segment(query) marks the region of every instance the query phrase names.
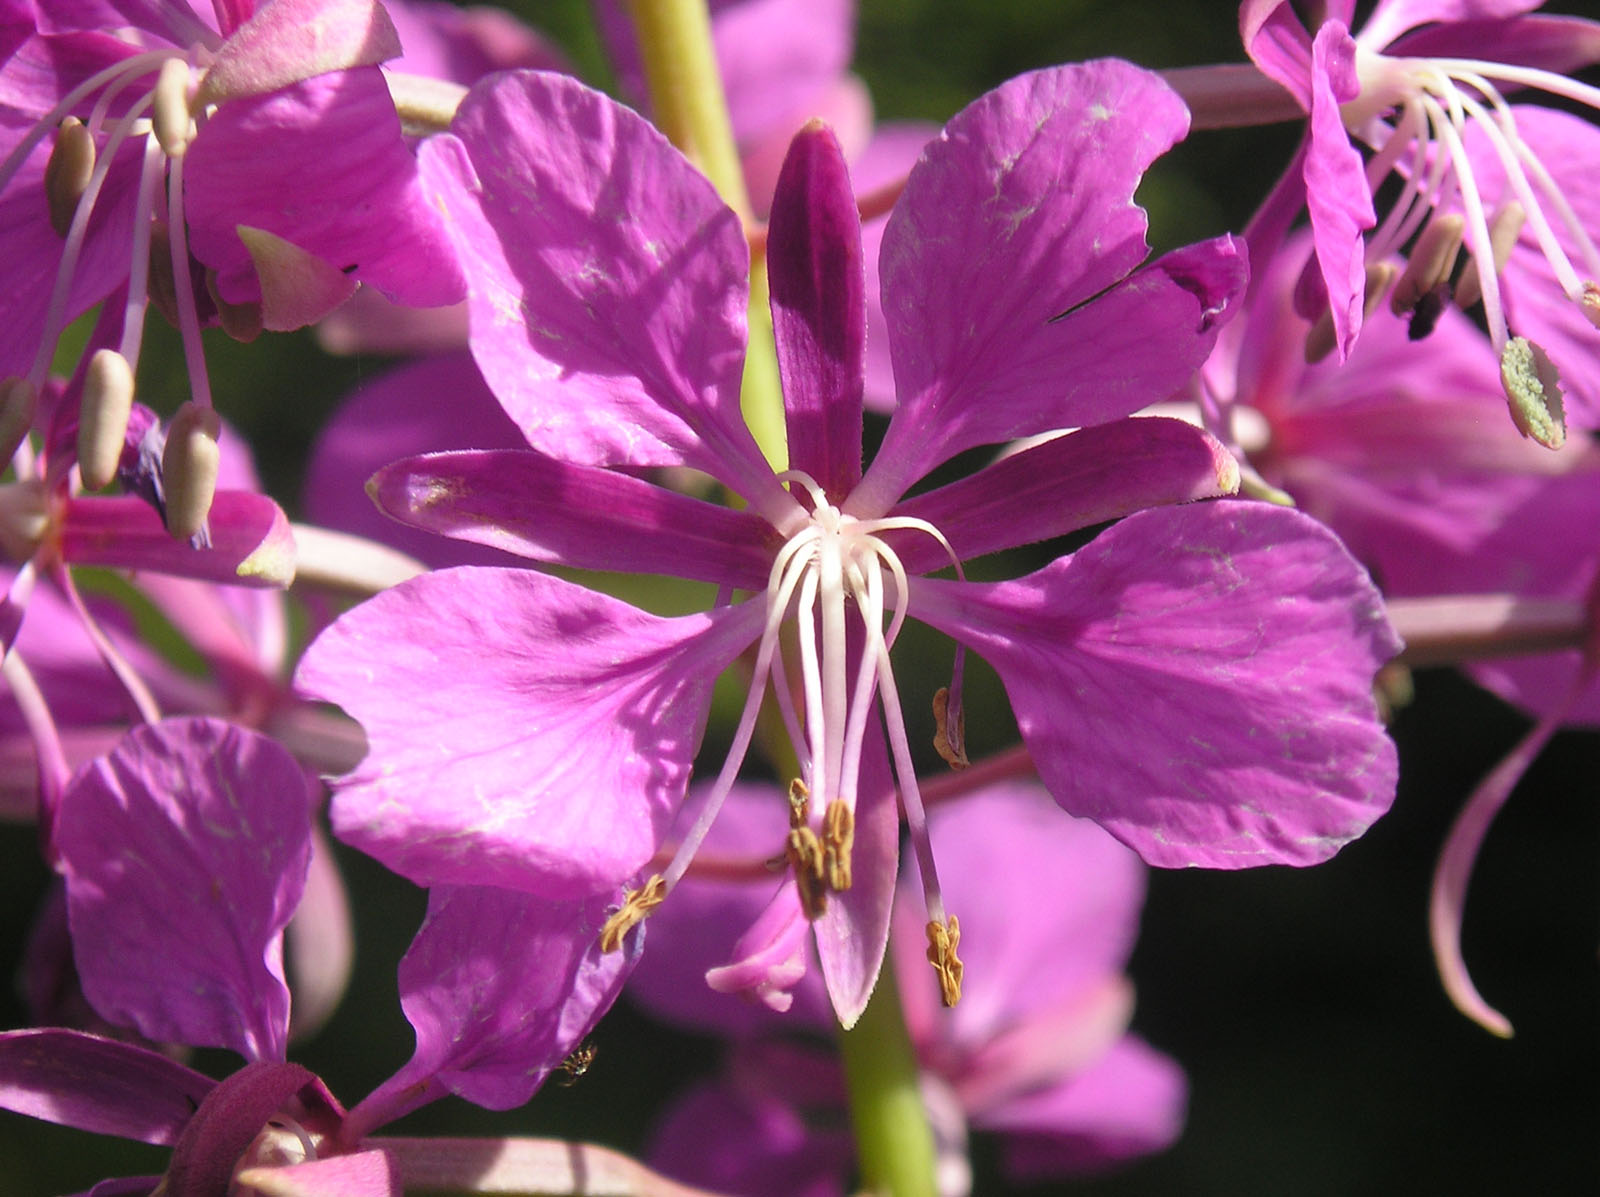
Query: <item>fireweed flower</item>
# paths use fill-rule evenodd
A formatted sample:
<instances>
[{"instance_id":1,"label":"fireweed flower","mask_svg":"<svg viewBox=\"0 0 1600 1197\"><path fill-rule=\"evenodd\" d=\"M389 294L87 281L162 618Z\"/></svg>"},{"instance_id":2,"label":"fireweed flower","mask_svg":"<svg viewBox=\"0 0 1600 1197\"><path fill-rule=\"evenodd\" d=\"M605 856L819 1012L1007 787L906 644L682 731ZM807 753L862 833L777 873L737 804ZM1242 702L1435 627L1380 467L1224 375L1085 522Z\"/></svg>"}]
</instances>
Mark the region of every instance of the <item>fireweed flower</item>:
<instances>
[{"instance_id":1,"label":"fireweed flower","mask_svg":"<svg viewBox=\"0 0 1600 1197\"><path fill-rule=\"evenodd\" d=\"M87 998L107 1021L156 1041L228 1048L248 1063L219 1083L144 1048L67 1030L37 1029L0 1033L0 1106L56 1122L175 1147L161 1192L224 1192L251 1169L297 1167L296 1178L376 1197L399 1191L406 1164L381 1142L365 1140L371 1129L449 1093L498 1110L522 1104L608 1008L637 952L601 956L594 941L610 897L559 905L504 891L457 887L431 892L428 917L399 968L400 1000L418 1035L413 1059L348 1114L314 1075L285 1059L291 1001L281 962L282 932L305 887L311 852L310 794L300 767L275 741L213 719L176 719L140 728L76 774L62 799L55 832L79 972ZM119 1182L118 1192L150 1193L164 1178ZM481 1173L482 1147L463 1176Z\"/></svg>"},{"instance_id":2,"label":"fireweed flower","mask_svg":"<svg viewBox=\"0 0 1600 1197\"><path fill-rule=\"evenodd\" d=\"M102 9L52 1L16 8L0 82L0 144L8 151L0 170L0 205L6 213L7 283L0 322L0 375L10 376L4 406L17 407L42 386L63 326L102 299L126 308L116 353L133 377L148 303L166 308L183 335L195 409L209 417L211 398L199 338L200 324L216 321L240 338L306 324L346 299L363 280L416 305L455 301L463 288L445 237L416 191L415 165L378 62L400 53L393 25L375 0L282 0L224 5L217 10L220 28L179 0L148 4L107 30Z\"/></svg>"},{"instance_id":3,"label":"fireweed flower","mask_svg":"<svg viewBox=\"0 0 1600 1197\"><path fill-rule=\"evenodd\" d=\"M632 893L607 938L636 921L682 877L743 760L769 680L801 760L784 848L840 1020L853 1023L871 990L885 942L898 847L893 794L863 780L880 716L925 883L929 933L950 1000L956 997L958 929L939 896L889 649L909 613L983 653L998 668L1039 771L1064 807L1097 819L1156 863L1224 866L1322 860L1371 823L1392 797L1394 750L1374 719L1370 677L1396 647L1367 579L1325 531L1299 514L1251 504L1200 505L1129 516L1082 551L1026 578L990 586L925 577L929 571L1146 508L1230 491L1234 468L1211 439L1168 422L1121 418L1178 386L1203 358L1242 279L1237 244L1228 237L1144 264L1143 214L1129 198L1146 164L1184 133L1186 112L1164 83L1129 65L1108 60L1021 76L972 104L926 149L884 234L883 291L900 397L877 457L861 471L863 294L856 212L836 142L819 126L797 137L774 201L769 256L791 468L774 475L738 414L747 256L739 219L644 121L572 80L519 74L480 83L461 108L452 136L423 146L422 166L468 265L475 357L532 451L443 454L394 464L371 483L379 505L411 523L548 562L700 579L751 598L668 619L536 571L463 567L412 580L349 612L311 646L296 677L308 694L338 703L365 727L371 748L361 767L337 782L331 813L337 834L415 880L501 885L559 898L605 890L646 867L678 812L717 674L755 645L749 691L726 762L665 868ZM907 488L963 449L1085 425L913 499ZM670 465L702 470L748 503L733 511L659 488L619 469ZM959 683L943 705L946 749L960 756Z\"/></svg>"},{"instance_id":4,"label":"fireweed flower","mask_svg":"<svg viewBox=\"0 0 1600 1197\"><path fill-rule=\"evenodd\" d=\"M1462 7L1428 0L1384 0L1354 37L1349 30L1355 6L1348 0L1327 5L1325 20L1310 34L1285 0L1245 0L1239 17L1246 50L1262 70L1292 92L1309 115L1308 138L1294 166L1258 216L1251 250L1270 250L1295 208L1307 204L1316 241L1316 271L1308 271L1299 300L1304 315L1326 311L1331 325L1326 345L1347 356L1361 326L1364 306L1378 302L1394 274L1383 273L1386 260L1416 238L1391 300L1399 310L1417 312L1412 325L1419 336L1442 305L1480 299L1515 419L1524 432L1553 445L1564 435L1560 387L1545 349L1509 328L1501 277L1510 247L1525 228L1536 244L1565 303L1592 323L1600 319L1600 257L1592 239L1595 229L1568 199L1582 181L1562 182L1560 155L1543 154L1521 133L1520 120L1502 92L1532 89L1600 111L1600 92L1562 73L1600 60L1600 24L1531 13L1539 3L1520 0ZM1392 173L1400 179L1400 193L1380 223L1372 196ZM1471 260L1452 290L1452 274L1463 245ZM1498 178L1484 178L1485 160L1498 164ZM1473 137L1481 138L1481 154L1468 152ZM1370 147L1366 163L1355 144Z\"/></svg>"},{"instance_id":5,"label":"fireweed flower","mask_svg":"<svg viewBox=\"0 0 1600 1197\"><path fill-rule=\"evenodd\" d=\"M943 1012L936 980L921 963L925 950L918 879L909 869L898 884L891 942L908 1026L922 1069L922 1087L939 1146L942 1193L970 1192L967 1127L997 1133L1010 1176L1020 1182L1072 1175L1169 1146L1182 1126L1186 1086L1177 1065L1126 1031L1134 994L1122 971L1134 946L1146 873L1136 856L1088 821L1064 818L1035 783L1008 783L978 790L929 812L945 893L962 910L968 981L959 1007ZM699 969L716 985L734 970L722 965L729 939L760 913L772 882L689 877L649 923L652 950L644 955L626 992L651 1013L694 1032L732 1039L722 1074L677 1099L652 1136L651 1163L691 1183L742 1194L843 1193L853 1149L838 1129L845 1083L837 1059L792 1037L829 1032L827 998L814 973L797 982L787 1014L685 982ZM704 849L724 859L758 858L783 830L781 804L770 786L737 786Z\"/></svg>"}]
</instances>

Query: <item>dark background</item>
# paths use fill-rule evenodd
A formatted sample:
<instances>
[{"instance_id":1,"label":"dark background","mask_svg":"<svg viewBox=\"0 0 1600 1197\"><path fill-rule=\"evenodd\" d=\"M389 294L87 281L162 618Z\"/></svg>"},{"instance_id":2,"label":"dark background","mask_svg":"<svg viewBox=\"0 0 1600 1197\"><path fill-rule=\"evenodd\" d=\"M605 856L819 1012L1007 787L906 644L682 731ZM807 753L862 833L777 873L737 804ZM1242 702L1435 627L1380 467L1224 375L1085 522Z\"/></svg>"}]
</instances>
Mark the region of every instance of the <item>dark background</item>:
<instances>
[{"instance_id":1,"label":"dark background","mask_svg":"<svg viewBox=\"0 0 1600 1197\"><path fill-rule=\"evenodd\" d=\"M1188 1131L1174 1150L1106 1177L1029 1190L1093 1195L1592 1193L1600 1173L1600 1005L1596 779L1600 741L1593 732L1563 732L1541 757L1487 837L1467 906L1465 952L1481 991L1516 1024L1517 1038L1503 1043L1465 1021L1446 1002L1432 968L1425 923L1429 877L1447 826L1466 794L1527 727L1522 716L1446 670L1418 674L1415 702L1395 719L1403 776L1395 810L1331 863L1314 869L1156 873L1132 970L1140 992L1135 1028L1186 1066L1193 1091ZM987 87L1031 66L1121 54L1152 68L1239 59L1234 4L864 0L857 63L884 116L943 119ZM573 1088L547 1087L526 1109L496 1116L447 1100L393 1129L412 1134L569 1136L637 1150L651 1112L690 1077L716 1067L718 1043L667 1032L621 1006L600 1026L596 1064ZM358 980L333 1024L296 1054L351 1104L408 1057L412 1038L395 1002L394 965L421 919L422 895L355 853L342 853L358 917ZM251 438L272 491L292 507L305 448L330 403L353 383L384 368L381 358L325 359L300 335L239 347L217 338L207 346L223 408ZM1294 147L1295 129L1197 135L1162 162L1144 189L1157 249L1240 227ZM76 1191L107 1175L160 1170L166 1153L0 1114L0 1195L22 1197ZM15 969L23 930L46 882L29 827L0 826L0 971ZM569 1L517 10L559 38L591 81L607 81L582 4ZM994 1145L977 1138L978 1193L1000 1192ZM181 395L181 366L152 356L145 372ZM25 1022L13 989L0 990L0 1026ZM1010 731L971 728L977 750L1004 745ZM197 1065L220 1076L237 1064L223 1053L201 1053Z\"/></svg>"}]
</instances>

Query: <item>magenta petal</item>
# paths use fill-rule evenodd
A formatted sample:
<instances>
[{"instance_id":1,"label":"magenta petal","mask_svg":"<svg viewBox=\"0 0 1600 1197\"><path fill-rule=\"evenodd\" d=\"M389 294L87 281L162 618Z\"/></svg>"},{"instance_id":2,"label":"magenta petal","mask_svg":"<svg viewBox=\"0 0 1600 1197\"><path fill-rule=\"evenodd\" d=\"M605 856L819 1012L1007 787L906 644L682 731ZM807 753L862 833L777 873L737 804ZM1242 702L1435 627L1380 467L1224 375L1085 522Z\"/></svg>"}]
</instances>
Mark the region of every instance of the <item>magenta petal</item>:
<instances>
[{"instance_id":1,"label":"magenta petal","mask_svg":"<svg viewBox=\"0 0 1600 1197\"><path fill-rule=\"evenodd\" d=\"M431 890L426 920L399 967L400 1002L418 1037L414 1058L351 1113L356 1125L368 1128L448 1092L490 1109L509 1109L525 1103L552 1069L574 1050L612 1003L637 958L641 936L633 935L622 950L601 954L598 944L601 926L623 898L620 891L571 902L554 902L491 887L445 887Z\"/></svg>"},{"instance_id":2,"label":"magenta petal","mask_svg":"<svg viewBox=\"0 0 1600 1197\"><path fill-rule=\"evenodd\" d=\"M848 172L836 136L815 121L794 137L780 174L769 221L768 255L772 315L782 384L791 467L805 472L830 495L842 499L861 477L862 403L866 323L861 232Z\"/></svg>"},{"instance_id":3,"label":"magenta petal","mask_svg":"<svg viewBox=\"0 0 1600 1197\"><path fill-rule=\"evenodd\" d=\"M162 1145L173 1144L194 1112L216 1082L158 1053L130 1044L64 1029L31 1029L0 1032L0 1108L87 1131Z\"/></svg>"},{"instance_id":4,"label":"magenta petal","mask_svg":"<svg viewBox=\"0 0 1600 1197\"><path fill-rule=\"evenodd\" d=\"M1355 43L1341 25L1331 21L1320 29L1313 46L1312 98L1305 172L1307 202L1321 275L1325 283L1341 362L1348 354L1362 323L1365 287L1364 232L1375 225L1374 208L1361 154L1350 142L1338 105L1356 97L1360 90L1355 71Z\"/></svg>"},{"instance_id":5,"label":"magenta petal","mask_svg":"<svg viewBox=\"0 0 1600 1197\"><path fill-rule=\"evenodd\" d=\"M1231 494L1238 486L1238 465L1213 437L1196 427L1175 419L1132 417L1066 434L1009 455L971 476L897 504L891 515L924 519L942 531L962 561L1023 544L1049 539L1149 507ZM950 563L944 549L925 535L901 532L891 540L909 573L931 572Z\"/></svg>"},{"instance_id":6,"label":"magenta petal","mask_svg":"<svg viewBox=\"0 0 1600 1197\"><path fill-rule=\"evenodd\" d=\"M974 1126L1000 1133L1004 1139L1004 1164L1009 1175L1020 1181L1088 1171L1170 1147L1182 1132L1187 1106L1187 1083L1179 1064L1131 1035L1110 1050L1096 1065L1052 1088L1016 1099L974 1116Z\"/></svg>"},{"instance_id":7,"label":"magenta petal","mask_svg":"<svg viewBox=\"0 0 1600 1197\"><path fill-rule=\"evenodd\" d=\"M111 753L79 771L66 791L56 818L55 841L65 879L77 965L85 994L103 1017L158 1041L230 1048L250 1059L283 1058L290 999L282 974L281 934L301 896L310 856L310 798L301 768L277 742L218 720L189 718L135 728Z\"/></svg>"},{"instance_id":8,"label":"magenta petal","mask_svg":"<svg viewBox=\"0 0 1600 1197\"><path fill-rule=\"evenodd\" d=\"M1372 47L1386 47L1402 34L1423 25L1482 21L1520 16L1541 6L1544 0L1380 0L1361 30L1362 43ZM1475 57L1487 57L1491 43L1479 43ZM1498 52L1491 56L1499 61Z\"/></svg>"},{"instance_id":9,"label":"magenta petal","mask_svg":"<svg viewBox=\"0 0 1600 1197\"><path fill-rule=\"evenodd\" d=\"M1399 647L1368 577L1327 530L1301 513L1265 504L1223 501L1131 515L1074 556L1015 582L983 586L918 579L913 588L913 611L985 655L1002 675L1027 746L1054 798L1071 813L1094 819L1155 865L1234 868L1267 863L1315 864L1361 834L1393 801L1395 748L1378 722L1371 689L1374 673Z\"/></svg>"},{"instance_id":10,"label":"magenta petal","mask_svg":"<svg viewBox=\"0 0 1600 1197\"><path fill-rule=\"evenodd\" d=\"M712 681L761 631L761 603L666 620L572 584L528 571L463 567L423 576L389 590L343 616L314 642L301 662L296 682L308 695L337 703L362 724L371 748L360 767L336 783L331 818L338 836L421 884L493 884L561 899L611 890L650 860L681 801L706 718Z\"/></svg>"},{"instance_id":11,"label":"magenta petal","mask_svg":"<svg viewBox=\"0 0 1600 1197\"><path fill-rule=\"evenodd\" d=\"M786 503L740 416L739 392L745 343L748 254L739 220L677 150L641 118L570 78L514 71L484 80L464 100L449 139L429 139L420 160L431 200L446 215L469 275L473 351L486 380L535 448L565 461L595 465L692 465L713 475L754 501Z\"/></svg>"},{"instance_id":12,"label":"magenta petal","mask_svg":"<svg viewBox=\"0 0 1600 1197\"><path fill-rule=\"evenodd\" d=\"M1311 106L1311 37L1295 12L1290 0L1246 0L1241 6L1239 21L1242 44L1251 60L1268 76L1293 94L1307 111Z\"/></svg>"},{"instance_id":13,"label":"magenta petal","mask_svg":"<svg viewBox=\"0 0 1600 1197\"><path fill-rule=\"evenodd\" d=\"M270 0L228 37L204 75L194 101L201 106L272 92L318 75L359 66L372 66L401 54L398 34L382 4L375 0Z\"/></svg>"},{"instance_id":14,"label":"magenta petal","mask_svg":"<svg viewBox=\"0 0 1600 1197\"><path fill-rule=\"evenodd\" d=\"M900 401L875 472L891 457L897 478L911 468L899 459L914 459L922 472L965 447L1090 421L1059 414L1082 409L1061 398L1063 380L1116 356L1055 320L1080 305L1106 310L1092 299L1130 273L1146 257L1145 215L1131 197L1145 168L1186 132L1187 114L1181 101L1158 77L1121 61L1106 60L1039 71L1011 80L959 113L923 152L887 225L881 251L882 296ZM1146 317L1141 303L1122 317L1136 326L1119 330L1122 340L1133 338ZM887 479L876 486L879 502L899 496Z\"/></svg>"},{"instance_id":15,"label":"magenta petal","mask_svg":"<svg viewBox=\"0 0 1600 1197\"><path fill-rule=\"evenodd\" d=\"M412 526L539 560L583 568L685 577L753 591L764 589L771 564L770 525L748 511L738 512L614 471L567 464L528 449L433 454L399 461L377 472L368 488L379 509Z\"/></svg>"},{"instance_id":16,"label":"magenta petal","mask_svg":"<svg viewBox=\"0 0 1600 1197\"><path fill-rule=\"evenodd\" d=\"M380 69L363 67L316 77L267 95L230 101L213 112L185 155L185 206L194 256L218 272L218 291L232 303L253 300L260 295L255 270L236 229L242 224L280 237L354 279L374 285L391 299L418 307L453 303L464 295L465 284L439 215L418 188L417 165L401 136L400 123Z\"/></svg>"},{"instance_id":17,"label":"magenta petal","mask_svg":"<svg viewBox=\"0 0 1600 1197\"><path fill-rule=\"evenodd\" d=\"M807 974L807 948L811 929L793 885L784 882L734 946L732 962L707 970L704 981L714 992L742 996L759 1002L775 1012L786 1013L793 1004L793 989Z\"/></svg>"},{"instance_id":18,"label":"magenta petal","mask_svg":"<svg viewBox=\"0 0 1600 1197\"><path fill-rule=\"evenodd\" d=\"M245 1193L271 1192L275 1197L403 1197L404 1189L401 1164L389 1153L379 1148L346 1155L338 1155L294 1165L259 1165L240 1169L235 1176L233 1189Z\"/></svg>"},{"instance_id":19,"label":"magenta petal","mask_svg":"<svg viewBox=\"0 0 1600 1197\"><path fill-rule=\"evenodd\" d=\"M156 512L141 499L130 497L95 497L64 500L62 507L59 550L67 563L150 570L189 578L247 586L284 587L294 579L294 536L281 509L267 496L241 491L218 491L208 519L213 544L199 550L170 536Z\"/></svg>"},{"instance_id":20,"label":"magenta petal","mask_svg":"<svg viewBox=\"0 0 1600 1197\"><path fill-rule=\"evenodd\" d=\"M1494 61L1572 76L1600 61L1600 22L1572 16L1530 13L1510 18L1470 20L1430 26L1410 32L1389 49L1395 55L1449 58L1478 58L1492 45Z\"/></svg>"}]
</instances>

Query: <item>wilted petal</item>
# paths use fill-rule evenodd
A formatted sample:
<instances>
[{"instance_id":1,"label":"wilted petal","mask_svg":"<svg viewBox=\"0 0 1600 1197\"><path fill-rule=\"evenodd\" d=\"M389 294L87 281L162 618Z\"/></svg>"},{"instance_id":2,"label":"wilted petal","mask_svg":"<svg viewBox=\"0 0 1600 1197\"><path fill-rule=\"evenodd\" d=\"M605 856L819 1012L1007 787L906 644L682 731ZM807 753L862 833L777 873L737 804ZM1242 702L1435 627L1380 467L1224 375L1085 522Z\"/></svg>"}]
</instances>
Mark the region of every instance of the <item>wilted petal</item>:
<instances>
[{"instance_id":1,"label":"wilted petal","mask_svg":"<svg viewBox=\"0 0 1600 1197\"><path fill-rule=\"evenodd\" d=\"M413 579L347 613L314 642L301 662L296 683L309 695L337 703L363 725L371 748L361 766L336 784L331 816L338 836L419 883L494 884L561 899L611 890L649 861L680 802L706 717L713 679L759 632L763 613L759 602L677 619L659 618L575 585L528 571L465 566Z\"/></svg>"},{"instance_id":2,"label":"wilted petal","mask_svg":"<svg viewBox=\"0 0 1600 1197\"><path fill-rule=\"evenodd\" d=\"M185 155L185 207L193 255L218 272L218 290L228 302L248 302L260 297L255 271L236 229L240 224L268 231L319 258L358 281L370 283L396 301L423 307L454 302L464 295L465 284L438 213L418 189L417 164L404 142L391 98L379 68L367 67L312 78L265 96L235 100L215 110Z\"/></svg>"},{"instance_id":3,"label":"wilted petal","mask_svg":"<svg viewBox=\"0 0 1600 1197\"><path fill-rule=\"evenodd\" d=\"M1393 801L1395 749L1378 722L1370 688L1375 672L1399 647L1370 581L1329 532L1297 512L1264 504L1224 501L1132 515L1075 555L1019 581L977 586L919 578L913 585L913 612L987 656L1007 686L1023 737L1053 797L1071 813L1094 819L1155 865L1235 868L1264 863L1315 864L1363 832Z\"/></svg>"},{"instance_id":4,"label":"wilted petal","mask_svg":"<svg viewBox=\"0 0 1600 1197\"><path fill-rule=\"evenodd\" d=\"M619 891L570 902L555 902L497 888L442 886L430 891L428 917L400 965L401 1004L418 1037L413 1059L352 1112L352 1123L363 1132L449 1092L490 1109L509 1109L526 1103L551 1070L575 1049L614 1000L637 957L641 937L635 934L620 952L600 953L600 930L623 896Z\"/></svg>"},{"instance_id":5,"label":"wilted petal","mask_svg":"<svg viewBox=\"0 0 1600 1197\"><path fill-rule=\"evenodd\" d=\"M448 138L429 139L420 157L430 199L445 213L471 280L472 349L486 380L535 448L566 461L598 465L691 465L715 476L755 502L786 504L741 418L738 400L745 340L748 254L739 220L677 150L641 118L571 78L524 72L494 76L477 86L463 103Z\"/></svg>"},{"instance_id":6,"label":"wilted petal","mask_svg":"<svg viewBox=\"0 0 1600 1197\"><path fill-rule=\"evenodd\" d=\"M228 37L207 70L193 101L199 107L275 91L315 76L358 66L372 66L401 54L400 40L384 6L376 0L269 0Z\"/></svg>"},{"instance_id":7,"label":"wilted petal","mask_svg":"<svg viewBox=\"0 0 1600 1197\"><path fill-rule=\"evenodd\" d=\"M103 1016L157 1041L230 1048L250 1059L283 1058L290 1000L282 975L281 934L301 896L309 861L309 794L300 766L277 742L218 720L191 718L138 727L112 752L80 771L69 785L56 817L55 846L61 858L78 967L85 994Z\"/></svg>"},{"instance_id":8,"label":"wilted petal","mask_svg":"<svg viewBox=\"0 0 1600 1197\"><path fill-rule=\"evenodd\" d=\"M130 1044L70 1030L52 1028L0 1032L0 1108L99 1134L108 1134L160 1145L174 1144L188 1120L216 1082L158 1053Z\"/></svg>"}]
</instances>

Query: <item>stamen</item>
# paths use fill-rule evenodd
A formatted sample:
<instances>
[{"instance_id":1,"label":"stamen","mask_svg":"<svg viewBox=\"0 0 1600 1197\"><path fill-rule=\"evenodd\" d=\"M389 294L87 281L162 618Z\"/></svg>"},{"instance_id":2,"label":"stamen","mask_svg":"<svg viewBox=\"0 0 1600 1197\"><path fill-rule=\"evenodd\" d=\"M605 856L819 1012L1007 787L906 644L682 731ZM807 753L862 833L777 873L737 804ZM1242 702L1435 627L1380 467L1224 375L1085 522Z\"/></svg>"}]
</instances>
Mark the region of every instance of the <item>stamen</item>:
<instances>
[{"instance_id":1,"label":"stamen","mask_svg":"<svg viewBox=\"0 0 1600 1197\"><path fill-rule=\"evenodd\" d=\"M51 225L58 236L65 239L70 229L78 203L87 189L94 172L96 153L92 136L81 120L69 116L59 127L43 179L49 208Z\"/></svg>"},{"instance_id":2,"label":"stamen","mask_svg":"<svg viewBox=\"0 0 1600 1197\"><path fill-rule=\"evenodd\" d=\"M813 921L826 911L827 889L823 884L825 869L825 852L822 844L809 825L809 791L800 779L792 779L789 790L790 826L785 845L785 859L794 871L796 886L802 909L808 919Z\"/></svg>"},{"instance_id":3,"label":"stamen","mask_svg":"<svg viewBox=\"0 0 1600 1197\"><path fill-rule=\"evenodd\" d=\"M964 711L958 706L953 723L949 717L950 691L949 687L940 687L933 696L932 705L936 728L933 744L940 757L953 769L960 771L971 765L964 746Z\"/></svg>"},{"instance_id":4,"label":"stamen","mask_svg":"<svg viewBox=\"0 0 1600 1197\"><path fill-rule=\"evenodd\" d=\"M77 447L79 467L84 487L89 490L101 490L113 481L121 458L133 402L135 384L130 362L115 350L101 348L93 354L86 370L80 407Z\"/></svg>"},{"instance_id":5,"label":"stamen","mask_svg":"<svg viewBox=\"0 0 1600 1197\"><path fill-rule=\"evenodd\" d=\"M1520 235L1526 216L1522 205L1515 200L1509 200L1494 214L1489 227L1489 240L1492 251L1493 273L1497 276L1505 271L1511 253ZM1458 308L1465 309L1478 302L1481 297L1478 258L1470 254L1453 294L1453 302Z\"/></svg>"},{"instance_id":6,"label":"stamen","mask_svg":"<svg viewBox=\"0 0 1600 1197\"><path fill-rule=\"evenodd\" d=\"M162 462L165 497L165 517L168 530L175 539L187 539L201 535L213 500L220 471L220 451L217 443L221 428L220 419L214 410L189 401L181 406L168 431Z\"/></svg>"},{"instance_id":7,"label":"stamen","mask_svg":"<svg viewBox=\"0 0 1600 1197\"><path fill-rule=\"evenodd\" d=\"M189 101L190 67L184 59L175 57L162 62L153 95L152 125L157 140L168 157L174 159L181 157L194 133Z\"/></svg>"},{"instance_id":8,"label":"stamen","mask_svg":"<svg viewBox=\"0 0 1600 1197\"><path fill-rule=\"evenodd\" d=\"M851 888L851 853L853 845L854 827L853 812L843 801L836 799L829 804L825 813L823 834L821 838L823 854L823 874L830 891L841 892Z\"/></svg>"},{"instance_id":9,"label":"stamen","mask_svg":"<svg viewBox=\"0 0 1600 1197\"><path fill-rule=\"evenodd\" d=\"M12 459L31 430L37 411L38 392L36 387L25 378L8 378L0 382L0 470Z\"/></svg>"},{"instance_id":10,"label":"stamen","mask_svg":"<svg viewBox=\"0 0 1600 1197\"><path fill-rule=\"evenodd\" d=\"M1450 295L1448 282L1442 282L1422 295L1414 307L1407 328L1408 341L1415 342L1430 336L1447 307Z\"/></svg>"},{"instance_id":11,"label":"stamen","mask_svg":"<svg viewBox=\"0 0 1600 1197\"><path fill-rule=\"evenodd\" d=\"M626 934L660 904L666 893L666 886L661 875L656 873L642 887L627 891L623 905L607 919L600 934L599 945L603 954L618 950Z\"/></svg>"},{"instance_id":12,"label":"stamen","mask_svg":"<svg viewBox=\"0 0 1600 1197\"><path fill-rule=\"evenodd\" d=\"M1419 237L1390 295L1391 311L1398 316L1411 311L1423 298L1447 283L1454 270L1462 244L1465 221L1458 213L1448 213L1433 218Z\"/></svg>"},{"instance_id":13,"label":"stamen","mask_svg":"<svg viewBox=\"0 0 1600 1197\"><path fill-rule=\"evenodd\" d=\"M1564 442L1566 434L1562 396L1557 371L1543 349L1519 335L1509 341L1501 355L1501 379L1508 399L1513 422L1522 433L1548 448L1559 448Z\"/></svg>"},{"instance_id":14,"label":"stamen","mask_svg":"<svg viewBox=\"0 0 1600 1197\"><path fill-rule=\"evenodd\" d=\"M1366 266L1363 307L1364 318L1369 318L1375 312L1400 270L1391 261L1377 261ZM1331 309L1325 308L1308 331L1304 347L1304 358L1307 364L1315 364L1325 359L1335 348L1336 340Z\"/></svg>"},{"instance_id":15,"label":"stamen","mask_svg":"<svg viewBox=\"0 0 1600 1197\"><path fill-rule=\"evenodd\" d=\"M946 1007L954 1007L960 1000L964 966L957 953L960 936L958 919L952 914L946 923L931 921L925 926L928 940L927 959L934 968L939 980L942 1004Z\"/></svg>"}]
</instances>

